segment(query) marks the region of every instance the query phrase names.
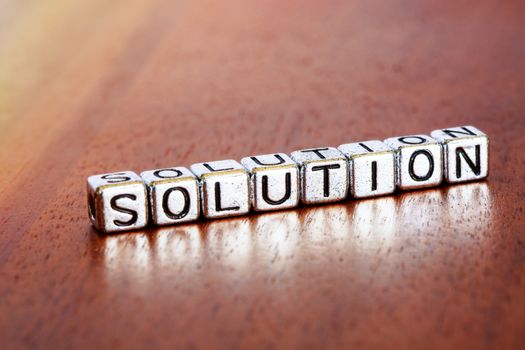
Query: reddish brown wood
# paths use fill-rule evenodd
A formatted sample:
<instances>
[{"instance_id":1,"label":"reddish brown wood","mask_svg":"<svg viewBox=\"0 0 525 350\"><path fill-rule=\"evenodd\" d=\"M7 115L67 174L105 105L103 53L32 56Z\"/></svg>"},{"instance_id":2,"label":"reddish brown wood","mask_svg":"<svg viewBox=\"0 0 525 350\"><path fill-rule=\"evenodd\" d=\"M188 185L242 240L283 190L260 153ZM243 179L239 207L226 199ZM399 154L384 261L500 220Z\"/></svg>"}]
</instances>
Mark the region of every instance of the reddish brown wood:
<instances>
[{"instance_id":1,"label":"reddish brown wood","mask_svg":"<svg viewBox=\"0 0 525 350\"><path fill-rule=\"evenodd\" d=\"M525 341L525 184L525 7L523 1L177 1L78 1L0 3L0 148L0 344L2 349L33 348L234 348L369 348L520 349ZM91 228L86 214L85 179L90 174L127 169L137 170L280 151L414 133L429 133L431 129L472 123L491 136L491 176L486 182L401 193L395 196L186 225L104 237Z\"/></svg>"}]
</instances>

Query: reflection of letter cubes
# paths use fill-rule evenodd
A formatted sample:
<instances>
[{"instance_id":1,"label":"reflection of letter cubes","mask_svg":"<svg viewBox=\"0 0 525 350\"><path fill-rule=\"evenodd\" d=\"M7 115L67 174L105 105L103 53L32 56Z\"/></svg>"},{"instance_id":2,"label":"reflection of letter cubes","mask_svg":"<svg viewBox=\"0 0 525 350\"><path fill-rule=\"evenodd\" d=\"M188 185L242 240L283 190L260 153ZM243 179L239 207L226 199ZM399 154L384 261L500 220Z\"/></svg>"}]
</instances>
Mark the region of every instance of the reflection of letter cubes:
<instances>
[{"instance_id":1,"label":"reflection of letter cubes","mask_svg":"<svg viewBox=\"0 0 525 350\"><path fill-rule=\"evenodd\" d=\"M431 136L443 144L444 149L445 175L446 180L450 183L454 183L480 179L484 178L488 176L489 149L489 140L486 134L472 126L464 126L432 131Z\"/></svg>"},{"instance_id":2,"label":"reflection of letter cubes","mask_svg":"<svg viewBox=\"0 0 525 350\"><path fill-rule=\"evenodd\" d=\"M339 151L336 148L330 147L323 148L309 149L296 151L291 154L292 159L300 165L301 179L302 202L306 204L329 202L338 201L347 198L349 181L348 163L346 157Z\"/></svg>"},{"instance_id":3,"label":"reflection of letter cubes","mask_svg":"<svg viewBox=\"0 0 525 350\"><path fill-rule=\"evenodd\" d=\"M162 225L179 223L193 221L199 217L200 211L200 203L199 184L194 174L184 167L176 167L145 171L140 174L148 187L151 206L152 220L157 225Z\"/></svg>"},{"instance_id":4,"label":"reflection of letter cubes","mask_svg":"<svg viewBox=\"0 0 525 350\"><path fill-rule=\"evenodd\" d=\"M257 211L263 211L289 208L297 206L299 202L299 172L297 164L291 158L284 153L263 155L242 158L241 163L250 171L250 182L253 208Z\"/></svg>"},{"instance_id":5,"label":"reflection of letter cubes","mask_svg":"<svg viewBox=\"0 0 525 350\"><path fill-rule=\"evenodd\" d=\"M201 193L203 214L208 218L218 218L239 215L248 213L250 208L249 176L245 168L239 162L232 160L223 160L204 163L193 164L190 168L193 173L197 175L201 182Z\"/></svg>"},{"instance_id":6,"label":"reflection of letter cubes","mask_svg":"<svg viewBox=\"0 0 525 350\"><path fill-rule=\"evenodd\" d=\"M129 171L122 172L90 176L87 180L88 203L89 217L95 227L104 232L114 232L142 228L146 226L148 221L148 211L147 190L145 185L141 178L133 172Z\"/></svg>"},{"instance_id":7,"label":"reflection of letter cubes","mask_svg":"<svg viewBox=\"0 0 525 350\"><path fill-rule=\"evenodd\" d=\"M393 193L396 187L395 159L395 155L393 150L381 141L373 140L361 142L346 144L339 146L338 149L349 159L350 177L350 187L352 195L357 198L369 197Z\"/></svg>"},{"instance_id":8,"label":"reflection of letter cubes","mask_svg":"<svg viewBox=\"0 0 525 350\"><path fill-rule=\"evenodd\" d=\"M441 183L443 176L442 147L436 140L426 135L412 135L386 139L384 142L396 151L397 159L398 187L401 189L409 189L436 186Z\"/></svg>"}]
</instances>

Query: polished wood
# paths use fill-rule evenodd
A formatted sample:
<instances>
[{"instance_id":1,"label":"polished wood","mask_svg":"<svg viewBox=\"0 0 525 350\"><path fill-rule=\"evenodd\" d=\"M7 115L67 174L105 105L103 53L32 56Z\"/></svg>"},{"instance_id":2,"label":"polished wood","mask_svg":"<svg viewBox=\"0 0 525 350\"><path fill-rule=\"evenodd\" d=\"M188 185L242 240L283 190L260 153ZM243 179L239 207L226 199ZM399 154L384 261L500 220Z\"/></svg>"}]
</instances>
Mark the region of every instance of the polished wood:
<instances>
[{"instance_id":1,"label":"polished wood","mask_svg":"<svg viewBox=\"0 0 525 350\"><path fill-rule=\"evenodd\" d=\"M160 1L73 1L0 1L0 345L1 349L36 348L165 348L170 349L327 348L522 349L525 339L525 3L521 1L302 1ZM274 152L290 152L296 149L414 133L428 133L435 128L474 124L491 137L491 173L487 181L396 194L392 196L220 220L107 236L98 234L89 224L85 198L85 178L91 174L130 169L135 171Z\"/></svg>"}]
</instances>

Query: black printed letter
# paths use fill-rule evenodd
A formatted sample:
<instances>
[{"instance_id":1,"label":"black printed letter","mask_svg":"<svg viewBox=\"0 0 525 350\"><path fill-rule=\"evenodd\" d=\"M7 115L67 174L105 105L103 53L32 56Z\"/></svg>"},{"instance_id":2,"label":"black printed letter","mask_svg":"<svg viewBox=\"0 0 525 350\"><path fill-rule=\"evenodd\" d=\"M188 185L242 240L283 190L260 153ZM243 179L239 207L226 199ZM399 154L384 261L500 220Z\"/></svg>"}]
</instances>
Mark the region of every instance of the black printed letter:
<instances>
[{"instance_id":1,"label":"black printed letter","mask_svg":"<svg viewBox=\"0 0 525 350\"><path fill-rule=\"evenodd\" d=\"M263 166L279 165L284 163L285 161L279 154L275 154L274 157L277 158L277 162L275 163L263 163L260 161L255 157L249 157L257 164Z\"/></svg>"},{"instance_id":2,"label":"black printed letter","mask_svg":"<svg viewBox=\"0 0 525 350\"><path fill-rule=\"evenodd\" d=\"M329 165L325 165L317 166L312 167L312 171L323 170L324 186L324 197L328 197L329 195L329 184L330 186L329 179L329 170L332 169L339 169L341 166L338 164L333 164Z\"/></svg>"},{"instance_id":3,"label":"black printed letter","mask_svg":"<svg viewBox=\"0 0 525 350\"><path fill-rule=\"evenodd\" d=\"M424 181L429 179L432 175L434 171L434 161L431 153L427 150L418 150L413 153L410 158L409 163L409 169L408 167L409 174L413 180L418 181ZM429 165L429 169L427 173L423 176L419 176L415 174L414 167L415 160L418 155L423 155L428 159Z\"/></svg>"},{"instance_id":4,"label":"black printed letter","mask_svg":"<svg viewBox=\"0 0 525 350\"><path fill-rule=\"evenodd\" d=\"M131 194L119 194L121 195L116 195L111 199L110 204L111 208L119 212L125 213L131 215L130 220L126 221L114 220L114 224L117 226L130 226L136 223L138 216L136 211L131 209L120 207L117 202L120 199L127 198L135 201L137 199L135 195Z\"/></svg>"},{"instance_id":5,"label":"black printed letter","mask_svg":"<svg viewBox=\"0 0 525 350\"><path fill-rule=\"evenodd\" d=\"M188 214L190 206L190 197L188 192L185 188L181 187L172 187L165 191L163 196L162 205L163 209L165 213L169 218L173 220L177 220L183 218ZM169 197L171 193L176 191L180 191L184 197L184 206L182 210L178 213L174 213L170 210L168 200L169 202Z\"/></svg>"},{"instance_id":6,"label":"black printed letter","mask_svg":"<svg viewBox=\"0 0 525 350\"><path fill-rule=\"evenodd\" d=\"M291 173L287 172L285 176L285 187L286 187L284 196L281 199L277 200L273 200L269 198L268 191L268 176L263 174L262 179L262 194L263 200L272 205L278 205L282 204L291 197Z\"/></svg>"},{"instance_id":7,"label":"black printed letter","mask_svg":"<svg viewBox=\"0 0 525 350\"><path fill-rule=\"evenodd\" d=\"M215 204L216 210L217 212L221 211L234 210L238 210L241 208L238 206L228 207L222 208L221 203L221 193L220 184L221 183L217 182L215 184Z\"/></svg>"},{"instance_id":8,"label":"black printed letter","mask_svg":"<svg viewBox=\"0 0 525 350\"><path fill-rule=\"evenodd\" d=\"M472 161L468 156L464 149L465 148L460 147L456 148L456 177L461 179L461 160L460 156L463 156L468 165L472 170L474 174L479 176L481 172L480 149L480 145L475 145L475 156L476 160L475 165Z\"/></svg>"}]
</instances>

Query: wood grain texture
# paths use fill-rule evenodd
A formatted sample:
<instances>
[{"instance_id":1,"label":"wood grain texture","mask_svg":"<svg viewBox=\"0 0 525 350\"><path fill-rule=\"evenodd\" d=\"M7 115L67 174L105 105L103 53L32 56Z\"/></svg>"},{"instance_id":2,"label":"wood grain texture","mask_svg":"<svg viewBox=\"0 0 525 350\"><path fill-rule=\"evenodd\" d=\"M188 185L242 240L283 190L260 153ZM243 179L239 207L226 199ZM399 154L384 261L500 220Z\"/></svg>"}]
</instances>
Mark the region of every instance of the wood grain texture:
<instances>
[{"instance_id":1,"label":"wood grain texture","mask_svg":"<svg viewBox=\"0 0 525 350\"><path fill-rule=\"evenodd\" d=\"M0 340L2 349L119 348L211 349L284 348L318 349L327 348L521 349L525 341L525 181L525 10L524 1L368 1L196 1L132 0L57 1L0 1ZM85 200L85 178L91 174L130 169L135 171L260 154L415 133L427 133L436 128L471 124L478 127L491 137L491 175L487 181L398 194L394 196L185 225L110 236L98 235L89 225Z\"/></svg>"}]
</instances>

